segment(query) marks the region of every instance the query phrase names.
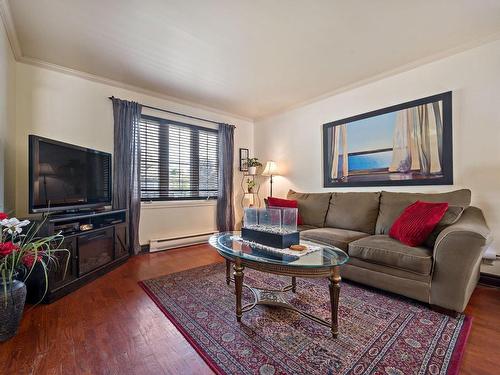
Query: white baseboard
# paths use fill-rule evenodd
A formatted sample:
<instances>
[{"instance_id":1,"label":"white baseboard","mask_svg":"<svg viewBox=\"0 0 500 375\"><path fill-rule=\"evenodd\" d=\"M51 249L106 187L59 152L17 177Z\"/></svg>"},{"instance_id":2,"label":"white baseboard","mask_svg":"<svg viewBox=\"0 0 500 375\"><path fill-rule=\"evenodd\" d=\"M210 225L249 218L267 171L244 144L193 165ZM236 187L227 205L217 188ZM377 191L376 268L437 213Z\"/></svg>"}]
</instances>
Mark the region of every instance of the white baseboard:
<instances>
[{"instance_id":1,"label":"white baseboard","mask_svg":"<svg viewBox=\"0 0 500 375\"><path fill-rule=\"evenodd\" d=\"M216 232L207 232L205 233L200 233L168 238L158 239L154 239L150 240L149 245L149 252L156 252L175 248L187 246L204 243L207 243L210 236Z\"/></svg>"}]
</instances>

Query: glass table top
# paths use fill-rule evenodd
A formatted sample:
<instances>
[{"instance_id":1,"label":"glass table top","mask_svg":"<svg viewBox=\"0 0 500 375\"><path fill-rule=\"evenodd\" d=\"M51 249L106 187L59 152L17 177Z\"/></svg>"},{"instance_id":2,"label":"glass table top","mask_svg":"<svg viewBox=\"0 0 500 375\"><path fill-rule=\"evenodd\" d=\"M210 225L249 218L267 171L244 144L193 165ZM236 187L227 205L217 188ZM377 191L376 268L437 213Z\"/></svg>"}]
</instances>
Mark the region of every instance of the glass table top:
<instances>
[{"instance_id":1,"label":"glass table top","mask_svg":"<svg viewBox=\"0 0 500 375\"><path fill-rule=\"evenodd\" d=\"M345 252L335 247L309 241L299 241L302 244L319 248L315 251L302 255L297 255L281 254L274 252L267 251L262 247L247 241L242 241L240 237L241 232L223 232L212 235L209 240L209 243L220 252L231 257L237 257L247 260L281 265L314 268L342 265L347 262L349 258Z\"/></svg>"}]
</instances>

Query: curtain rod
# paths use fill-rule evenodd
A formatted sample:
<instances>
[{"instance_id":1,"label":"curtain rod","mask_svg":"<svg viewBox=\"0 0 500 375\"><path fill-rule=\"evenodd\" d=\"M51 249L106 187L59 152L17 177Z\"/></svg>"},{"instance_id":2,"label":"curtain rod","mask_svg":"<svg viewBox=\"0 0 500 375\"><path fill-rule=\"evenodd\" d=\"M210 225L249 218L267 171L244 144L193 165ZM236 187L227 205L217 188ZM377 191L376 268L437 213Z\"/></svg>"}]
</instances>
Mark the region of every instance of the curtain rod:
<instances>
[{"instance_id":1,"label":"curtain rod","mask_svg":"<svg viewBox=\"0 0 500 375\"><path fill-rule=\"evenodd\" d=\"M144 108L147 108L155 110L172 114L189 118L203 121L219 125L221 123L211 120L198 117L185 114L168 110L156 107L155 107L142 104L140 105ZM109 100L115 99L119 99L112 96L107 98L111 99ZM236 127L235 125L229 125L231 126Z\"/></svg>"}]
</instances>

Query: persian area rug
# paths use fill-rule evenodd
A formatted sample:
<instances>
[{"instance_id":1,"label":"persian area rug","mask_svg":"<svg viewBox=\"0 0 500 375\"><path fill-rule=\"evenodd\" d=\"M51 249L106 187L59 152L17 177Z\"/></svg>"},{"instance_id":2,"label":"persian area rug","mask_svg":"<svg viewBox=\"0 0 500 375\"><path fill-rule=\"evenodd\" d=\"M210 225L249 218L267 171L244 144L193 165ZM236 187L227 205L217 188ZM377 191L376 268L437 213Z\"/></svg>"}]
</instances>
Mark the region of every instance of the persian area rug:
<instances>
[{"instance_id":1,"label":"persian area rug","mask_svg":"<svg viewBox=\"0 0 500 375\"><path fill-rule=\"evenodd\" d=\"M472 320L463 315L456 319L430 310L424 305L404 298L345 282L341 285L339 315L339 338L333 339L328 328L313 322L295 312L276 307L258 306L243 315L241 323L236 323L234 285L225 285L225 264L215 264L141 282L142 287L216 373L221 374L385 374L393 375L412 374L457 374ZM297 279L297 293L287 292L288 300L300 309L330 321L330 307L327 279ZM280 277L246 269L243 283L257 287L275 289L290 283L290 277ZM252 301L252 294L244 287L244 304Z\"/></svg>"}]
</instances>

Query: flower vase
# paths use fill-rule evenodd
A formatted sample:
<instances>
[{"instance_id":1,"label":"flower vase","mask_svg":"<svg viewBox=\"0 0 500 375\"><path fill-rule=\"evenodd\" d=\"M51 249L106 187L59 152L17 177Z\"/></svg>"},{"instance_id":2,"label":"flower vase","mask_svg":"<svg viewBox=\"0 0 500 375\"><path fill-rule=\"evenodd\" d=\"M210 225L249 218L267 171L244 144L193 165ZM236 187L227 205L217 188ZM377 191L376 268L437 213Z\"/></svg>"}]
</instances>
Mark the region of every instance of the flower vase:
<instances>
[{"instance_id":1,"label":"flower vase","mask_svg":"<svg viewBox=\"0 0 500 375\"><path fill-rule=\"evenodd\" d=\"M248 174L251 175L256 175L257 167L253 166L252 167L248 167Z\"/></svg>"},{"instance_id":2,"label":"flower vase","mask_svg":"<svg viewBox=\"0 0 500 375\"><path fill-rule=\"evenodd\" d=\"M26 286L22 281L16 280L3 284L0 280L0 342L3 342L11 338L16 335L23 313L26 296ZM7 295L5 295L5 290L7 291Z\"/></svg>"}]
</instances>

